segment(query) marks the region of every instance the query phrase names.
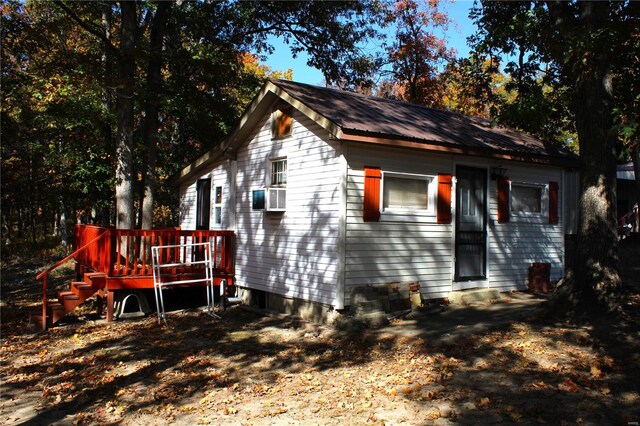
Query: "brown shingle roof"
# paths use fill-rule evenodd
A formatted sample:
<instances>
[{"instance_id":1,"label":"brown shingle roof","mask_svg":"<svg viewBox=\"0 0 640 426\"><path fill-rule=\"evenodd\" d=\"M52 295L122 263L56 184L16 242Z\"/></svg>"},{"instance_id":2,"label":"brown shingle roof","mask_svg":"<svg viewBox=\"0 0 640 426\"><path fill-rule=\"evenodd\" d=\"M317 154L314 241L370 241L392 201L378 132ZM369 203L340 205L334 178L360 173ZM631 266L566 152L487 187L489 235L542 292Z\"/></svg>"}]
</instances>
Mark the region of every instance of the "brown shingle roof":
<instances>
[{"instance_id":1,"label":"brown shingle roof","mask_svg":"<svg viewBox=\"0 0 640 426\"><path fill-rule=\"evenodd\" d=\"M491 126L490 120L476 117L470 117L457 113L391 100L349 92L288 81L271 79L271 82L293 97L340 127L345 136L355 135L433 143L438 145L506 153L562 158L566 160L576 160L577 156L566 149L538 139L530 135L503 126Z\"/></svg>"}]
</instances>

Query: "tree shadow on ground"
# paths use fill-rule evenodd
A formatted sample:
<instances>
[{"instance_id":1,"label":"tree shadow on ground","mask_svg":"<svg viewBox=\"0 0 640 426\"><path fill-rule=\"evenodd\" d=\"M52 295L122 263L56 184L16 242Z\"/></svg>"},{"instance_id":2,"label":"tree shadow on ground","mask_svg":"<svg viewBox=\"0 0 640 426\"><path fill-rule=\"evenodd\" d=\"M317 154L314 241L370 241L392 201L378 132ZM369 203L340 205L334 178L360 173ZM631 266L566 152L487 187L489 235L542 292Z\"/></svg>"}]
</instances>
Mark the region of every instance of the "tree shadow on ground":
<instances>
[{"instance_id":1,"label":"tree shadow on ground","mask_svg":"<svg viewBox=\"0 0 640 426\"><path fill-rule=\"evenodd\" d=\"M640 375L640 306L637 288L625 297L624 318L603 319L579 326L545 319L538 314L544 299L514 292L507 302L456 307L395 321L382 329L352 329L347 332L285 316L265 316L240 307L229 309L219 321L194 308L170 313L167 325L158 325L155 317L110 323L80 320L33 336L4 323L0 365L4 387L0 400L3 423L48 424L55 422L104 423L177 421L196 423L202 415L211 423L252 421L268 422L279 416L307 419L360 422L379 420L425 425L434 421L462 424L480 423L569 424L577 423L614 424L638 420L640 403L637 379Z\"/></svg>"}]
</instances>

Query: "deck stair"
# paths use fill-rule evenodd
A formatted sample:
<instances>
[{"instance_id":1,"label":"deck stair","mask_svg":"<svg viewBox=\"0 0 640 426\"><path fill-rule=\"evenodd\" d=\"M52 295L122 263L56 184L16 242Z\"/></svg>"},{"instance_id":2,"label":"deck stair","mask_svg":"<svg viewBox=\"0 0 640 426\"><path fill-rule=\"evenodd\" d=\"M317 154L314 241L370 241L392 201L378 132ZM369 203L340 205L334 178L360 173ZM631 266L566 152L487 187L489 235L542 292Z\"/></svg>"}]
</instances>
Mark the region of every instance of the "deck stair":
<instances>
[{"instance_id":1,"label":"deck stair","mask_svg":"<svg viewBox=\"0 0 640 426\"><path fill-rule=\"evenodd\" d=\"M73 311L84 302L104 288L106 274L84 274L84 281L74 281L70 283L70 291L61 291L57 293L57 300L53 301L48 301L46 307L46 321L47 327L54 325L69 313ZM43 322L42 316L44 311L40 308L32 310L30 317L31 324L41 327Z\"/></svg>"},{"instance_id":2,"label":"deck stair","mask_svg":"<svg viewBox=\"0 0 640 426\"><path fill-rule=\"evenodd\" d=\"M235 277L233 252L235 232L227 230L182 230L178 228L138 229L118 229L113 227L77 224L75 228L74 251L36 276L42 290L42 306L30 314L30 320L40 328L45 329L53 325L94 295L98 297L97 310L99 315L106 307L106 321L112 321L122 315L127 300L137 300L139 308L147 310L142 290L154 290L154 281L151 254L151 247L166 247L156 253L158 260L165 264L173 265L165 272L186 287L203 285L201 277L208 276L207 284L211 287L207 293L213 302L213 287L220 285L222 281L233 283ZM48 291L48 278L53 271L71 260L76 262L76 280L69 283L68 289L58 292L54 299ZM199 264L204 255L203 246L208 247L210 259L209 269Z\"/></svg>"}]
</instances>

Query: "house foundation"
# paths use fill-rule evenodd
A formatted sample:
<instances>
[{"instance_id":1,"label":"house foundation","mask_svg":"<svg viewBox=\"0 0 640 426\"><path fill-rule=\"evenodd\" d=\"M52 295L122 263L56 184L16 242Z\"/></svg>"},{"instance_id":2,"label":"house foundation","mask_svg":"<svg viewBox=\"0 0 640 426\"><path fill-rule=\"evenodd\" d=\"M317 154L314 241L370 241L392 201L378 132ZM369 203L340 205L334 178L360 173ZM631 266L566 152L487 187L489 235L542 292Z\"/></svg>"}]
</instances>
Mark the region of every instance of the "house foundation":
<instances>
[{"instance_id":1,"label":"house foundation","mask_svg":"<svg viewBox=\"0 0 640 426\"><path fill-rule=\"evenodd\" d=\"M304 320L325 324L332 323L338 313L329 305L297 298L288 297L260 290L238 287L238 296L242 298L245 304L254 307L283 314L296 316Z\"/></svg>"}]
</instances>

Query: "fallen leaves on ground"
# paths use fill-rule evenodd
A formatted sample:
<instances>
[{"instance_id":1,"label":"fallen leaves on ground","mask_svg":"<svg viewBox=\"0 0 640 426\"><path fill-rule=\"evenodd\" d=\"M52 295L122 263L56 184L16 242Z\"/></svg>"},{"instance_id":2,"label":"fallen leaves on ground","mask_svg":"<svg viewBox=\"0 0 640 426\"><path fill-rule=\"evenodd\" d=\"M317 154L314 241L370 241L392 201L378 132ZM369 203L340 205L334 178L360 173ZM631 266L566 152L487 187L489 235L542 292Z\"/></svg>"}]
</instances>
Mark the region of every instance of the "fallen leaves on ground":
<instances>
[{"instance_id":1,"label":"fallen leaves on ground","mask_svg":"<svg viewBox=\"0 0 640 426\"><path fill-rule=\"evenodd\" d=\"M631 384L631 378L613 357L593 349L591 340L565 338L570 329L539 329L519 322L510 327L444 344L418 339L363 332L357 335L341 335L327 327L320 337L305 340L306 329L317 325L259 316L241 309L230 310L220 322L197 311L170 317L171 326L158 326L154 318L128 322L76 324L55 328L39 336L22 335L8 336L3 341L0 366L8 396L21 399L19 389L26 389L42 416L49 420L63 412L74 416L76 424L162 422L171 421L194 424L245 423L268 423L276 418L329 424L346 420L357 423L394 423L421 424L435 421L454 422L466 419L490 419L507 422L555 423L559 418L571 423L572 412L566 408L585 399L601 411L586 407L583 417L612 415L620 394L616 389L623 383ZM10 402L5 395L2 404L3 423L11 423ZM634 416L633 408L619 407L625 415ZM637 401L637 389L626 399Z\"/></svg>"},{"instance_id":2,"label":"fallen leaves on ground","mask_svg":"<svg viewBox=\"0 0 640 426\"><path fill-rule=\"evenodd\" d=\"M125 425L177 423L184 424L409 424L500 423L573 424L580 418L586 423L603 424L639 420L640 393L636 379L640 374L640 343L637 337L637 318L625 326L611 323L605 331L536 322L518 322L487 332L467 334L449 341L431 341L421 336L408 337L385 330L364 330L351 334L290 318L261 316L237 307L225 312L222 320L216 320L195 309L169 315L168 326L159 326L154 318L108 323L85 320L55 328L35 336L16 323L3 324L0 366L3 388L0 398L0 420L3 424L32 423L119 424ZM16 406L31 407L31 411L17 411ZM395 328L404 324L401 319L394 323Z\"/></svg>"}]
</instances>

